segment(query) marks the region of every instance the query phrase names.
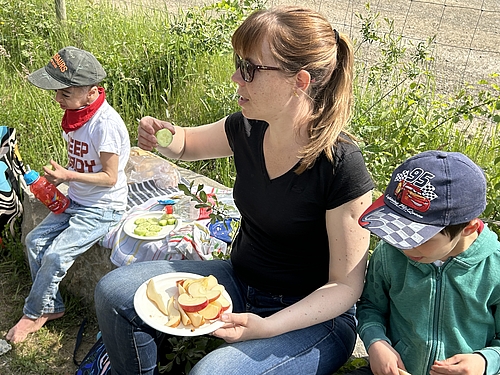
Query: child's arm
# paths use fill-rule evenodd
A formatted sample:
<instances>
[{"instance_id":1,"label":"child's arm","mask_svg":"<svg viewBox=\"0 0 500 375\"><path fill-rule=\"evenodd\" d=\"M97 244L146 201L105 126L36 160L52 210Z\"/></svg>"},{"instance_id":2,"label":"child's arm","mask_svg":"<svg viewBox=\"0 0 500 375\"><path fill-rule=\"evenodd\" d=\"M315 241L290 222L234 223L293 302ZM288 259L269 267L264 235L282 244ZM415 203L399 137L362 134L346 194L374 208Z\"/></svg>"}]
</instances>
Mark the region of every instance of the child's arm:
<instances>
[{"instance_id":1,"label":"child's arm","mask_svg":"<svg viewBox=\"0 0 500 375\"><path fill-rule=\"evenodd\" d=\"M375 342L381 340L385 341L391 346L390 340L386 335L386 329L389 318L390 307L389 292L389 286L385 281L382 269L383 267L381 243L379 243L370 258L365 280L363 292L357 305L357 313L358 324L357 329L359 334L367 349Z\"/></svg>"},{"instance_id":2,"label":"child's arm","mask_svg":"<svg viewBox=\"0 0 500 375\"><path fill-rule=\"evenodd\" d=\"M102 170L95 173L84 173L68 170L60 165L56 161L51 160L52 169L44 166L45 176L48 180L56 185L61 183L70 181L87 183L98 186L106 186L110 187L115 185L118 177L118 170L119 156L113 153L101 152L100 155L100 159L102 166Z\"/></svg>"},{"instance_id":3,"label":"child's arm","mask_svg":"<svg viewBox=\"0 0 500 375\"><path fill-rule=\"evenodd\" d=\"M361 298L357 305L358 332L368 351L371 370L376 375L398 375L398 368L406 370L405 366L399 354L392 346L391 340L387 337L386 332L387 323L389 319L390 309L389 284L384 276L383 267L383 254L382 243L379 243L373 253L369 262L364 289Z\"/></svg>"}]
</instances>

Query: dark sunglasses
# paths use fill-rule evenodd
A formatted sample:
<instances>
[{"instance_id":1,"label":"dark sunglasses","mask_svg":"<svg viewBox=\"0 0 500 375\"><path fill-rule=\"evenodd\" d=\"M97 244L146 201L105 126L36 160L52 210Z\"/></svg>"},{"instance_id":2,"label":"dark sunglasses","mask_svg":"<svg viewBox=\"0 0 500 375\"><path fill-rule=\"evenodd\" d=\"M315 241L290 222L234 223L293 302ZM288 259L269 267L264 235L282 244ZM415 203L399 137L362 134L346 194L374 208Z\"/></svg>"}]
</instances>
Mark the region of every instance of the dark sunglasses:
<instances>
[{"instance_id":1,"label":"dark sunglasses","mask_svg":"<svg viewBox=\"0 0 500 375\"><path fill-rule=\"evenodd\" d=\"M242 77L245 82L252 82L254 78L255 70L281 70L280 68L260 65L256 65L247 60L240 58L236 53L234 56L235 65L236 69L240 69Z\"/></svg>"}]
</instances>

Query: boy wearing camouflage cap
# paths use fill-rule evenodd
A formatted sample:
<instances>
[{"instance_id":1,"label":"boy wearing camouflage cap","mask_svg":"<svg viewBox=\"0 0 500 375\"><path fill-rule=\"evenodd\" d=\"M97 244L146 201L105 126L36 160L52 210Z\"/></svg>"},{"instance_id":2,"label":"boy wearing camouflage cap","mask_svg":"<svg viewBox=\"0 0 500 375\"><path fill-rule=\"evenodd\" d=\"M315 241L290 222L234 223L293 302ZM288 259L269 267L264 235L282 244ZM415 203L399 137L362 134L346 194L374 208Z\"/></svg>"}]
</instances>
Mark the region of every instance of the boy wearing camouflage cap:
<instances>
[{"instance_id":1,"label":"boy wearing camouflage cap","mask_svg":"<svg viewBox=\"0 0 500 375\"><path fill-rule=\"evenodd\" d=\"M23 309L23 316L15 326L9 330L6 339L14 343L24 341L29 333L36 332L48 321L62 317L65 309L59 290L59 284L77 257L86 251L102 237L119 221L126 207L128 191L126 175L124 170L130 154L130 142L127 129L119 114L106 102L104 88L98 85L107 75L101 65L91 53L71 46L62 49L54 55L46 66L29 75L28 80L34 85L42 89L55 91L55 100L64 111L62 122L63 137L67 143L68 164L65 168L51 159L51 168L44 167L45 177L54 184L67 183L70 205L63 213L57 214L50 212L46 218L26 236L26 245L33 284Z\"/></svg>"}]
</instances>

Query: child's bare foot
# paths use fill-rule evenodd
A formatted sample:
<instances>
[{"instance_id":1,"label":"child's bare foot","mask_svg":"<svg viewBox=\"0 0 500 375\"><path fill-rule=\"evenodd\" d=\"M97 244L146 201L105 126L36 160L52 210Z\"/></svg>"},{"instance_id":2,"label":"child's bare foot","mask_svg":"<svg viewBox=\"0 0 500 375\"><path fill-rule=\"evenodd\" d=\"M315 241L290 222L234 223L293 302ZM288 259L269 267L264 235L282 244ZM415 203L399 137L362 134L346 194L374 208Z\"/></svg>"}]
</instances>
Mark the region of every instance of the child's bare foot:
<instances>
[{"instance_id":1,"label":"child's bare foot","mask_svg":"<svg viewBox=\"0 0 500 375\"><path fill-rule=\"evenodd\" d=\"M13 343L18 343L23 341L27 338L28 334L38 331L46 322L52 320L57 319L63 316L64 312L58 313L50 313L44 314L40 317L36 319L32 319L24 315L18 322L15 326L10 329L6 336L7 340Z\"/></svg>"}]
</instances>

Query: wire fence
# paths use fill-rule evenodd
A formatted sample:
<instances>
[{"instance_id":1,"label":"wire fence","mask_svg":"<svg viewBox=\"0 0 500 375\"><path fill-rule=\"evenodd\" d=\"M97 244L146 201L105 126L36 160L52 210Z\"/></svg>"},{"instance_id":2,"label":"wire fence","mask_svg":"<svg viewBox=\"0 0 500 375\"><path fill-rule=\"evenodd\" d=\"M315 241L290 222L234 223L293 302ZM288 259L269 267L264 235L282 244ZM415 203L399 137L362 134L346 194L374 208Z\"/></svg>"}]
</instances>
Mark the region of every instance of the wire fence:
<instances>
[{"instance_id":1,"label":"wire fence","mask_svg":"<svg viewBox=\"0 0 500 375\"><path fill-rule=\"evenodd\" d=\"M393 20L393 32L402 36L403 41L415 45L421 42L425 42L430 38L435 37L432 50L433 66L438 92L447 93L466 83L476 83L482 79L488 79L491 74L500 72L500 0L435 0L431 1L417 0L352 0L267 0L266 6L287 4L303 5L325 14L335 28L347 34L354 40L360 40L362 22L358 16L367 14L366 4L369 3L371 13L378 13L379 28L380 32L389 32L389 26L383 19ZM116 4L132 10L140 8L158 11L174 12L191 7L209 4L217 0L114 0ZM369 62L374 57L367 50L357 52L357 58Z\"/></svg>"}]
</instances>

